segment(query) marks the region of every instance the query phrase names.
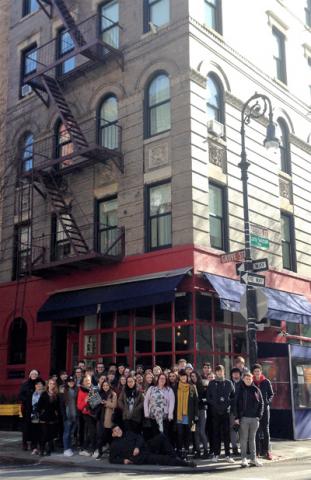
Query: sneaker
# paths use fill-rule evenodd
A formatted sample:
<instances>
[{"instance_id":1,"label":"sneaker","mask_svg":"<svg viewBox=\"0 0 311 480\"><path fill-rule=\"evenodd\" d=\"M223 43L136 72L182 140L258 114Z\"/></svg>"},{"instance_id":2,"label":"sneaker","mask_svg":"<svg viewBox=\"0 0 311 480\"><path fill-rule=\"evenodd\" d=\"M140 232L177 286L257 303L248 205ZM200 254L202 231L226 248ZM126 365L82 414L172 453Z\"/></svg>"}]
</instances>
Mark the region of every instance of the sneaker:
<instances>
[{"instance_id":1,"label":"sneaker","mask_svg":"<svg viewBox=\"0 0 311 480\"><path fill-rule=\"evenodd\" d=\"M235 463L235 461L232 457L228 456L226 456L225 459L226 462L233 464Z\"/></svg>"},{"instance_id":2,"label":"sneaker","mask_svg":"<svg viewBox=\"0 0 311 480\"><path fill-rule=\"evenodd\" d=\"M264 465L256 458L255 460L251 460L250 462L250 466L261 467Z\"/></svg>"},{"instance_id":3,"label":"sneaker","mask_svg":"<svg viewBox=\"0 0 311 480\"><path fill-rule=\"evenodd\" d=\"M92 455L92 457L97 458L98 454L99 456L99 451L97 450L95 450Z\"/></svg>"},{"instance_id":4,"label":"sneaker","mask_svg":"<svg viewBox=\"0 0 311 480\"><path fill-rule=\"evenodd\" d=\"M37 450L36 448L32 450L31 455L38 455L39 453L38 448Z\"/></svg>"},{"instance_id":5,"label":"sneaker","mask_svg":"<svg viewBox=\"0 0 311 480\"><path fill-rule=\"evenodd\" d=\"M91 456L91 453L85 450L81 450L79 453L79 455L84 456Z\"/></svg>"},{"instance_id":6,"label":"sneaker","mask_svg":"<svg viewBox=\"0 0 311 480\"><path fill-rule=\"evenodd\" d=\"M241 467L244 468L248 467L249 465L248 460L245 458L243 458L241 462Z\"/></svg>"},{"instance_id":7,"label":"sneaker","mask_svg":"<svg viewBox=\"0 0 311 480\"><path fill-rule=\"evenodd\" d=\"M273 458L271 452L268 452L265 457L267 460L273 460Z\"/></svg>"},{"instance_id":8,"label":"sneaker","mask_svg":"<svg viewBox=\"0 0 311 480\"><path fill-rule=\"evenodd\" d=\"M201 458L201 453L197 451L194 453L194 458L197 459Z\"/></svg>"},{"instance_id":9,"label":"sneaker","mask_svg":"<svg viewBox=\"0 0 311 480\"><path fill-rule=\"evenodd\" d=\"M191 461L186 461L185 464L186 467L195 468L197 467L197 464L195 462Z\"/></svg>"},{"instance_id":10,"label":"sneaker","mask_svg":"<svg viewBox=\"0 0 311 480\"><path fill-rule=\"evenodd\" d=\"M102 452L104 453L109 450L109 444L106 444L106 445L102 447Z\"/></svg>"},{"instance_id":11,"label":"sneaker","mask_svg":"<svg viewBox=\"0 0 311 480\"><path fill-rule=\"evenodd\" d=\"M219 456L218 455L214 455L212 459L213 464L214 463L217 463L219 459Z\"/></svg>"},{"instance_id":12,"label":"sneaker","mask_svg":"<svg viewBox=\"0 0 311 480\"><path fill-rule=\"evenodd\" d=\"M68 457L72 457L74 454L72 450L70 449L66 449L63 454L64 456Z\"/></svg>"},{"instance_id":13,"label":"sneaker","mask_svg":"<svg viewBox=\"0 0 311 480\"><path fill-rule=\"evenodd\" d=\"M235 456L239 456L240 454L240 453L237 447L234 447L232 450L233 455Z\"/></svg>"}]
</instances>

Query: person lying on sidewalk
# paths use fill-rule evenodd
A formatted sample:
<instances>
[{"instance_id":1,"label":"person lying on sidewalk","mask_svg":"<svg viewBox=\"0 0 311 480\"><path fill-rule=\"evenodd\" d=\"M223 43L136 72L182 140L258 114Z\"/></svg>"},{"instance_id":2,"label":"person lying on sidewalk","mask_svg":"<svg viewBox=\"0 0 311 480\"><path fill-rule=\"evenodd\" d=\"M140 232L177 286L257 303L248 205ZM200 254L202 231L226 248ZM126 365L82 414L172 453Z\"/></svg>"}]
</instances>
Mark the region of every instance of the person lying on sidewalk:
<instances>
[{"instance_id":1,"label":"person lying on sidewalk","mask_svg":"<svg viewBox=\"0 0 311 480\"><path fill-rule=\"evenodd\" d=\"M114 464L157 465L192 467L196 467L195 463L186 461L177 457L174 452L173 448L164 434L160 433L146 443L142 436L131 431L123 432L119 425L114 425L112 429L112 435L113 439L111 444L110 451L109 461Z\"/></svg>"}]
</instances>

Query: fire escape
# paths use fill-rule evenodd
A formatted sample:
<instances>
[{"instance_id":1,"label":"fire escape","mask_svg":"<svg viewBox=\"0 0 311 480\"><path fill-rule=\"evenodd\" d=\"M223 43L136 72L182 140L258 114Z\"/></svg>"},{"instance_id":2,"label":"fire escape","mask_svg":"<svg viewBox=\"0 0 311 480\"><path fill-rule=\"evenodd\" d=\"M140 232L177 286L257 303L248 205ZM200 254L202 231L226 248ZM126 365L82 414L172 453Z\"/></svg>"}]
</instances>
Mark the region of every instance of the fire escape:
<instances>
[{"instance_id":1,"label":"fire escape","mask_svg":"<svg viewBox=\"0 0 311 480\"><path fill-rule=\"evenodd\" d=\"M63 85L88 69L113 60L123 69L123 56L113 34L119 35L119 25L105 17L101 19L101 13L96 14L80 23L76 23L64 0L38 0L40 7L51 19L54 11L61 17L65 31L72 45L62 56L57 55L58 41L57 37L37 48L32 60L35 64L35 68L24 80L34 91L46 106L54 105L58 111L63 131L58 139L60 145L55 149L55 134L33 143L33 166L22 175L51 206L57 227L54 234L31 238L29 269L33 275L46 276L55 273L65 272L78 268L86 268L95 263L104 263L121 261L124 255L124 230L115 226L111 227L90 222L82 225L74 216L71 203L67 201L66 181L64 176L90 165L112 161L123 173L123 156L121 150L121 129L117 122L110 123L101 118L102 127L99 132L97 119L91 119L80 124L76 119L63 93ZM75 62L69 73L63 71L63 65L71 59ZM51 246L57 235L59 235L58 250ZM100 230L105 237L98 239L95 232ZM99 28L104 24L105 28Z\"/></svg>"}]
</instances>

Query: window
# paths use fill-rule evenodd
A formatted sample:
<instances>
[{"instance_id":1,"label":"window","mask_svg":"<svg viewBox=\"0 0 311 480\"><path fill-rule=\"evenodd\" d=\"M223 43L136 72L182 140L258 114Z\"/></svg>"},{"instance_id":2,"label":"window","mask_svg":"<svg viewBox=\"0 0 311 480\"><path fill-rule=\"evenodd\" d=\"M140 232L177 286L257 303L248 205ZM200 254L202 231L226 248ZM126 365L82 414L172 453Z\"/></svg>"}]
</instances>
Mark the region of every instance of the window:
<instances>
[{"instance_id":1,"label":"window","mask_svg":"<svg viewBox=\"0 0 311 480\"><path fill-rule=\"evenodd\" d=\"M204 23L210 28L220 33L222 33L222 29L221 6L221 0L204 0Z\"/></svg>"},{"instance_id":2,"label":"window","mask_svg":"<svg viewBox=\"0 0 311 480\"><path fill-rule=\"evenodd\" d=\"M22 61L21 70L20 95L22 97L26 96L32 91L30 86L25 81L27 76L36 72L37 66L37 48L36 44L35 44L22 52L22 56L21 63Z\"/></svg>"},{"instance_id":3,"label":"window","mask_svg":"<svg viewBox=\"0 0 311 480\"><path fill-rule=\"evenodd\" d=\"M24 0L23 3L23 16L25 16L31 13L35 12L39 9L39 5L37 1L38 0Z\"/></svg>"},{"instance_id":4,"label":"window","mask_svg":"<svg viewBox=\"0 0 311 480\"><path fill-rule=\"evenodd\" d=\"M289 132L288 127L286 123L283 119L279 118L277 122L277 136L280 140L280 165L281 171L286 173L290 175L291 173L291 156L290 151Z\"/></svg>"},{"instance_id":5,"label":"window","mask_svg":"<svg viewBox=\"0 0 311 480\"><path fill-rule=\"evenodd\" d=\"M15 226L15 241L14 264L14 279L22 275L27 273L30 269L31 255L31 225L27 223Z\"/></svg>"},{"instance_id":6,"label":"window","mask_svg":"<svg viewBox=\"0 0 311 480\"><path fill-rule=\"evenodd\" d=\"M160 27L169 23L170 21L170 0L144 0L144 32L150 31L150 23L157 27Z\"/></svg>"},{"instance_id":7,"label":"window","mask_svg":"<svg viewBox=\"0 0 311 480\"><path fill-rule=\"evenodd\" d=\"M225 196L225 192L224 188L213 183L209 183L209 213L210 235L210 243L212 247L218 249L223 250L227 250L227 224L226 219Z\"/></svg>"},{"instance_id":8,"label":"window","mask_svg":"<svg viewBox=\"0 0 311 480\"><path fill-rule=\"evenodd\" d=\"M72 142L71 137L65 125L60 121L56 125L56 140L55 144L56 150L55 154L56 158L68 157L72 156L74 150L74 146ZM60 168L64 168L73 164L72 158L68 158L61 162Z\"/></svg>"},{"instance_id":9,"label":"window","mask_svg":"<svg viewBox=\"0 0 311 480\"><path fill-rule=\"evenodd\" d=\"M171 128L170 99L170 80L166 73L160 73L150 83L147 89L146 99L147 103L147 136L150 137L166 131Z\"/></svg>"},{"instance_id":10,"label":"window","mask_svg":"<svg viewBox=\"0 0 311 480\"><path fill-rule=\"evenodd\" d=\"M164 183L157 185L148 187L148 203L147 244L147 249L150 250L171 246L172 239L171 214L171 183Z\"/></svg>"},{"instance_id":11,"label":"window","mask_svg":"<svg viewBox=\"0 0 311 480\"><path fill-rule=\"evenodd\" d=\"M223 124L224 122L224 114L223 93L222 86L220 82L216 76L212 74L207 76L207 112L208 120L215 120Z\"/></svg>"},{"instance_id":12,"label":"window","mask_svg":"<svg viewBox=\"0 0 311 480\"><path fill-rule=\"evenodd\" d=\"M275 66L276 78L285 84L287 83L286 63L285 46L285 35L276 28L274 26L272 29L274 43L273 48L273 55Z\"/></svg>"},{"instance_id":13,"label":"window","mask_svg":"<svg viewBox=\"0 0 311 480\"><path fill-rule=\"evenodd\" d=\"M306 23L307 26L311 27L311 0L307 0L307 5L305 9L305 13Z\"/></svg>"},{"instance_id":14,"label":"window","mask_svg":"<svg viewBox=\"0 0 311 480\"><path fill-rule=\"evenodd\" d=\"M22 173L23 173L31 171L33 167L33 134L30 133L26 135L23 145L21 158L22 162L22 167L21 165Z\"/></svg>"},{"instance_id":15,"label":"window","mask_svg":"<svg viewBox=\"0 0 311 480\"><path fill-rule=\"evenodd\" d=\"M118 102L115 96L112 95L105 98L100 107L99 114L99 144L103 147L111 149L119 149L119 138L118 115Z\"/></svg>"},{"instance_id":16,"label":"window","mask_svg":"<svg viewBox=\"0 0 311 480\"><path fill-rule=\"evenodd\" d=\"M58 58L61 58L67 55L75 49L75 45L71 36L69 32L64 29L60 29L58 35ZM76 61L75 57L71 57L63 62L62 64L58 66L58 72L57 70L58 75L63 75L73 70L76 65Z\"/></svg>"},{"instance_id":17,"label":"window","mask_svg":"<svg viewBox=\"0 0 311 480\"><path fill-rule=\"evenodd\" d=\"M117 212L118 204L117 197L113 197L113 198L101 200L98 203L98 249L100 253L105 253L108 247L117 239L118 231L117 227L118 219ZM118 249L118 244L113 249L108 252L111 254L117 253Z\"/></svg>"},{"instance_id":18,"label":"window","mask_svg":"<svg viewBox=\"0 0 311 480\"><path fill-rule=\"evenodd\" d=\"M52 260L60 260L66 258L70 255L71 251L71 246L70 241L64 230L62 223L58 217L54 216L52 220L52 230L53 246L54 248L52 252ZM67 224L70 223L70 214L62 214L62 218Z\"/></svg>"},{"instance_id":19,"label":"window","mask_svg":"<svg viewBox=\"0 0 311 480\"><path fill-rule=\"evenodd\" d=\"M100 26L101 35L102 41L110 45L115 48L119 48L119 4L117 0L113 0L105 3L100 8L101 21Z\"/></svg>"},{"instance_id":20,"label":"window","mask_svg":"<svg viewBox=\"0 0 311 480\"><path fill-rule=\"evenodd\" d=\"M27 326L25 320L22 318L15 318L10 327L8 337L8 364L12 365L25 364L26 362L26 357L27 335Z\"/></svg>"},{"instance_id":21,"label":"window","mask_svg":"<svg viewBox=\"0 0 311 480\"><path fill-rule=\"evenodd\" d=\"M294 227L293 218L290 214L281 213L281 228L282 248L283 268L289 270L296 271L295 243L294 234Z\"/></svg>"}]
</instances>

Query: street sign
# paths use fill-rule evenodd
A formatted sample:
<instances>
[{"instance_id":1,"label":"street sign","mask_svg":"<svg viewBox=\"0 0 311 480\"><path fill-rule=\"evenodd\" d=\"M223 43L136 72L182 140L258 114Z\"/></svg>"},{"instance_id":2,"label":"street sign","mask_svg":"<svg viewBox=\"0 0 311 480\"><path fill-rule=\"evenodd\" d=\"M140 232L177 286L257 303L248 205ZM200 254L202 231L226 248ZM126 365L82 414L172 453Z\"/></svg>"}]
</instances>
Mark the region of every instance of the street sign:
<instances>
[{"instance_id":1,"label":"street sign","mask_svg":"<svg viewBox=\"0 0 311 480\"><path fill-rule=\"evenodd\" d=\"M268 270L269 266L268 265L268 260L269 259L266 258L258 260L253 260L252 263L252 272L257 272L264 271ZM244 272L246 272L246 267L245 263L237 263L236 266L236 275L240 275Z\"/></svg>"},{"instance_id":2,"label":"street sign","mask_svg":"<svg viewBox=\"0 0 311 480\"><path fill-rule=\"evenodd\" d=\"M259 321L263 318L266 317L268 309L268 304L267 297L263 290L264 289L258 288L255 289L256 303L256 309L257 313L256 316L256 320ZM246 319L247 319L247 308L246 304L247 292L245 291L242 295L240 301L240 312L242 316Z\"/></svg>"},{"instance_id":3,"label":"street sign","mask_svg":"<svg viewBox=\"0 0 311 480\"><path fill-rule=\"evenodd\" d=\"M265 278L263 275L259 275L254 273L249 272L245 272L241 274L240 278L240 282L243 284L249 285L251 286L264 287L265 285Z\"/></svg>"},{"instance_id":4,"label":"street sign","mask_svg":"<svg viewBox=\"0 0 311 480\"><path fill-rule=\"evenodd\" d=\"M252 247L257 248L264 249L268 249L269 247L269 239L264 237L256 236L258 235L251 234L250 237L250 243Z\"/></svg>"},{"instance_id":5,"label":"street sign","mask_svg":"<svg viewBox=\"0 0 311 480\"><path fill-rule=\"evenodd\" d=\"M242 262L245 258L245 250L243 249L244 250L240 250L221 255L220 258L221 263L236 262Z\"/></svg>"}]
</instances>

